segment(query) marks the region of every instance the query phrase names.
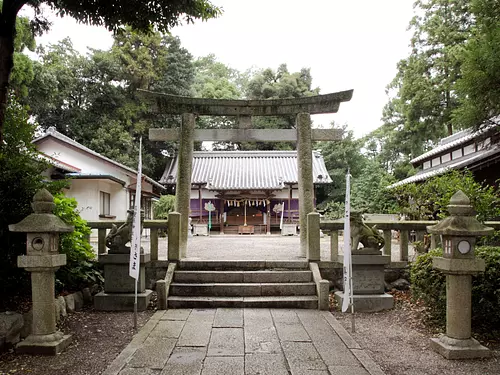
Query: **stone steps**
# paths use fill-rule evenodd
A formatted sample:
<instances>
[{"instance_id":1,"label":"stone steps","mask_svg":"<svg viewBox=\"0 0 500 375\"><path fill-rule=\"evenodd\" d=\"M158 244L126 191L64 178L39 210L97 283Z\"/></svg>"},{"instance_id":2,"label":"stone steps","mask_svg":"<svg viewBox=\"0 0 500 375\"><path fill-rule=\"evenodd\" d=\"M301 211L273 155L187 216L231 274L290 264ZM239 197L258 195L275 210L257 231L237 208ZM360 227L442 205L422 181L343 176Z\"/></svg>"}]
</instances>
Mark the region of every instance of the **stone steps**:
<instances>
[{"instance_id":1,"label":"stone steps","mask_svg":"<svg viewBox=\"0 0 500 375\"><path fill-rule=\"evenodd\" d=\"M314 295L316 292L316 285L312 282L307 283L172 283L170 289L170 294L178 296L190 296L194 295L201 296L284 296L309 295Z\"/></svg>"},{"instance_id":2,"label":"stone steps","mask_svg":"<svg viewBox=\"0 0 500 375\"><path fill-rule=\"evenodd\" d=\"M308 282L312 281L311 271L307 270L279 271L275 270L249 271L194 271L180 270L174 273L174 282L183 283L215 283L219 282L230 283L280 283L303 282Z\"/></svg>"},{"instance_id":3,"label":"stone steps","mask_svg":"<svg viewBox=\"0 0 500 375\"><path fill-rule=\"evenodd\" d=\"M318 301L316 288L308 262L304 261L206 261L184 260L179 262L169 289L169 295L167 299L168 308L201 308L224 307L284 308L301 308L318 309Z\"/></svg>"},{"instance_id":4,"label":"stone steps","mask_svg":"<svg viewBox=\"0 0 500 375\"><path fill-rule=\"evenodd\" d=\"M318 298L314 295L309 296L287 296L233 297L197 296L168 296L168 308L214 308L221 307L244 308L293 308L314 309L318 309Z\"/></svg>"}]
</instances>

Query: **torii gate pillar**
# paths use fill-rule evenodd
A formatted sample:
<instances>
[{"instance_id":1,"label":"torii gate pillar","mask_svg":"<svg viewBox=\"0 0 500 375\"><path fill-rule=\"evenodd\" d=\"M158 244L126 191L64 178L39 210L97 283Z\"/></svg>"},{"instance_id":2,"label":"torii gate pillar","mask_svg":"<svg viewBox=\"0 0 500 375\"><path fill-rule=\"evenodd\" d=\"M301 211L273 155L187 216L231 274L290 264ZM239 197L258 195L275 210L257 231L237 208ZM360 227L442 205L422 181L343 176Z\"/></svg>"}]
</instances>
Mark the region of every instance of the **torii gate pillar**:
<instances>
[{"instance_id":1,"label":"torii gate pillar","mask_svg":"<svg viewBox=\"0 0 500 375\"><path fill-rule=\"evenodd\" d=\"M299 193L299 214L300 236L300 257L307 257L307 214L314 212L314 196L312 154L312 142L311 119L309 113L299 113L296 118L297 138L298 181Z\"/></svg>"},{"instance_id":2,"label":"torii gate pillar","mask_svg":"<svg viewBox=\"0 0 500 375\"><path fill-rule=\"evenodd\" d=\"M184 113L182 116L182 122L180 130L180 141L178 158L179 162L176 190L175 209L181 214L180 221L180 236L179 247L181 258L185 258L187 254L188 224L190 207L191 179L193 152L193 144L195 124L195 115L192 113Z\"/></svg>"}]
</instances>

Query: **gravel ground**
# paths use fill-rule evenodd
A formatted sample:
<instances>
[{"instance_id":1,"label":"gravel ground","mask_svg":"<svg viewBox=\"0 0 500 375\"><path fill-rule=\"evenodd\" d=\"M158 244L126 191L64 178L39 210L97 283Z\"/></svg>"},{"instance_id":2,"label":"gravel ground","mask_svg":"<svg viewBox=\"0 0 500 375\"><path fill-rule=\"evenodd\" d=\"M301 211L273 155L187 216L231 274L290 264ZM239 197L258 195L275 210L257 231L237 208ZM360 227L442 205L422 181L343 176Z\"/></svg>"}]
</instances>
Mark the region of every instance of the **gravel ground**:
<instances>
[{"instance_id":1,"label":"gravel ground","mask_svg":"<svg viewBox=\"0 0 500 375\"><path fill-rule=\"evenodd\" d=\"M396 308L390 311L375 313L355 313L355 326L356 332L352 333L351 328L352 322L350 314L345 314L335 311L333 314L352 336L370 355L388 375L500 375L500 343L481 343L488 345L492 350L493 358L474 360L446 360L430 348L429 340L436 335L423 325L417 312L405 302L399 303Z\"/></svg>"},{"instance_id":2,"label":"gravel ground","mask_svg":"<svg viewBox=\"0 0 500 375\"><path fill-rule=\"evenodd\" d=\"M59 355L55 356L42 356L16 355L11 351L0 355L0 375L24 374L29 375L97 375L102 373L131 340L133 335L133 312L102 312L88 309L82 311L69 314L62 325L62 330L71 333L73 337L73 341L69 348ZM138 313L138 326L142 327L153 313L152 309Z\"/></svg>"}]
</instances>

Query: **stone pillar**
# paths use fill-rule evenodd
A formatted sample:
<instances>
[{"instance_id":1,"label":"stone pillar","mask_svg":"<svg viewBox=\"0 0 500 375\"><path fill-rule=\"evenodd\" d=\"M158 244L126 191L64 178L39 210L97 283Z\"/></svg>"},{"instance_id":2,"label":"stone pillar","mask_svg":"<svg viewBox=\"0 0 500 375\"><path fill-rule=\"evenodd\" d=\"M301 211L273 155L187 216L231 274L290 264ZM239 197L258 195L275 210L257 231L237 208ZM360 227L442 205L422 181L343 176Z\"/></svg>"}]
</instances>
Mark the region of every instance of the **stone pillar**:
<instances>
[{"instance_id":1,"label":"stone pillar","mask_svg":"<svg viewBox=\"0 0 500 375\"><path fill-rule=\"evenodd\" d=\"M316 212L312 212L307 215L307 229L308 240L307 257L309 261L320 261L320 215Z\"/></svg>"},{"instance_id":2,"label":"stone pillar","mask_svg":"<svg viewBox=\"0 0 500 375\"><path fill-rule=\"evenodd\" d=\"M383 231L384 241L383 255L391 256L392 252L391 250L392 240L392 231L389 229Z\"/></svg>"},{"instance_id":3,"label":"stone pillar","mask_svg":"<svg viewBox=\"0 0 500 375\"><path fill-rule=\"evenodd\" d=\"M181 259L180 242L181 232L181 228L180 224L181 214L177 212L170 212L168 215L168 257L168 261L177 261Z\"/></svg>"},{"instance_id":4,"label":"stone pillar","mask_svg":"<svg viewBox=\"0 0 500 375\"><path fill-rule=\"evenodd\" d=\"M182 123L180 133L180 139L177 174L176 195L176 200L175 204L177 212L181 213L180 224L181 231L179 244L181 253L181 257L185 257L187 249L188 227L188 220L190 209L190 201L193 153L193 145L195 122L195 115L191 113L184 113L182 116Z\"/></svg>"},{"instance_id":5,"label":"stone pillar","mask_svg":"<svg viewBox=\"0 0 500 375\"><path fill-rule=\"evenodd\" d=\"M300 236L300 254L303 258L307 256L307 214L314 212L314 194L312 164L312 158L311 123L310 114L306 113L299 113L296 118L297 138L298 173L299 199L299 214Z\"/></svg>"},{"instance_id":6,"label":"stone pillar","mask_svg":"<svg viewBox=\"0 0 500 375\"><path fill-rule=\"evenodd\" d=\"M338 261L338 251L339 253L338 238L339 238L337 230L332 230L330 233L330 247L331 255L330 253L331 261L336 262Z\"/></svg>"},{"instance_id":7,"label":"stone pillar","mask_svg":"<svg viewBox=\"0 0 500 375\"><path fill-rule=\"evenodd\" d=\"M472 275L446 275L447 291L446 329L446 333L450 338L461 340L471 338L471 321L472 311L471 307L472 295L471 291L472 279Z\"/></svg>"},{"instance_id":8,"label":"stone pillar","mask_svg":"<svg viewBox=\"0 0 500 375\"><path fill-rule=\"evenodd\" d=\"M408 261L408 255L409 235L409 231L407 230L401 230L400 233L399 243L400 251L400 259L398 260L406 262Z\"/></svg>"},{"instance_id":9,"label":"stone pillar","mask_svg":"<svg viewBox=\"0 0 500 375\"><path fill-rule=\"evenodd\" d=\"M35 194L32 205L34 212L19 223L8 226L12 232L27 232L27 256L18 256L18 267L26 268L26 271L31 272L33 312L32 333L23 341L16 346L17 353L56 355L66 348L71 343L71 336L56 330L55 301L54 296L55 272L59 267L66 264L66 254L58 254L59 233L66 232L71 232L75 229L61 220L52 213L55 206L52 195L46 189L42 189Z\"/></svg>"}]
</instances>

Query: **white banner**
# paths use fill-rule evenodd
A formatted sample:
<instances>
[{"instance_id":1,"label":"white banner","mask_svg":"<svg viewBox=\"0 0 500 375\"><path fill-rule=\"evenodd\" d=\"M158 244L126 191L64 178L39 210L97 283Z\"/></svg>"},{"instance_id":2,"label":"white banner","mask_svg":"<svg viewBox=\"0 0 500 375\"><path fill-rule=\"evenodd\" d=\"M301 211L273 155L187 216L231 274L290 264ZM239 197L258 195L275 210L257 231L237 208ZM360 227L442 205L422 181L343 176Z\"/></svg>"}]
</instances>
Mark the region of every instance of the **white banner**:
<instances>
[{"instance_id":1,"label":"white banner","mask_svg":"<svg viewBox=\"0 0 500 375\"><path fill-rule=\"evenodd\" d=\"M282 202L281 205L282 209L281 210L280 227L281 231L283 228L283 223L284 207L284 202Z\"/></svg>"},{"instance_id":2,"label":"white banner","mask_svg":"<svg viewBox=\"0 0 500 375\"><path fill-rule=\"evenodd\" d=\"M140 260L141 238L141 204L142 172L142 136L140 139L138 168L135 197L134 214L132 224L132 231L131 244L129 268L129 275L137 280L139 278Z\"/></svg>"},{"instance_id":3,"label":"white banner","mask_svg":"<svg viewBox=\"0 0 500 375\"><path fill-rule=\"evenodd\" d=\"M343 274L344 296L342 307L342 312L346 312L349 306L351 299L352 290L351 289L352 266L351 263L351 240L350 217L350 172L348 169L346 177L345 211L344 234L343 232L344 242L344 249Z\"/></svg>"}]
</instances>

